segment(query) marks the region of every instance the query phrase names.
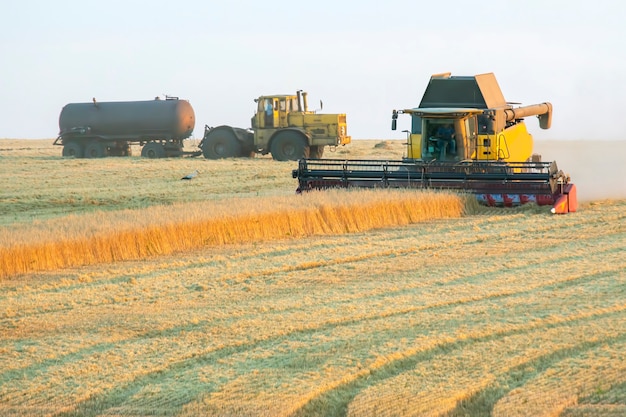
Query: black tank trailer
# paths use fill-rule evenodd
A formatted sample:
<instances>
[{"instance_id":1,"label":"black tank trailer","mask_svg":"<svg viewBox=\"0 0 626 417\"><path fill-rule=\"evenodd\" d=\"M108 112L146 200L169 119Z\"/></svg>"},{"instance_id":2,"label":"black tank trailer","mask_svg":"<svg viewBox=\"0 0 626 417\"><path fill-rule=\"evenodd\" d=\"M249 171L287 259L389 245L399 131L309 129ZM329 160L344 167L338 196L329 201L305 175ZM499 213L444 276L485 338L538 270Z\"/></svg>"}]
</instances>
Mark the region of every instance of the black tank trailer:
<instances>
[{"instance_id":1,"label":"black tank trailer","mask_svg":"<svg viewBox=\"0 0 626 417\"><path fill-rule=\"evenodd\" d=\"M94 99L92 103L71 103L64 106L59 117L60 132L54 144L63 146L62 156L72 156L78 158L96 158L108 156L130 156L130 144L142 146L141 154L144 157L155 158L172 157L185 155L196 156L202 152L183 152L183 141L191 135L195 125L195 114L190 102L167 96L164 100L157 97L155 100L142 101L98 102Z\"/></svg>"}]
</instances>

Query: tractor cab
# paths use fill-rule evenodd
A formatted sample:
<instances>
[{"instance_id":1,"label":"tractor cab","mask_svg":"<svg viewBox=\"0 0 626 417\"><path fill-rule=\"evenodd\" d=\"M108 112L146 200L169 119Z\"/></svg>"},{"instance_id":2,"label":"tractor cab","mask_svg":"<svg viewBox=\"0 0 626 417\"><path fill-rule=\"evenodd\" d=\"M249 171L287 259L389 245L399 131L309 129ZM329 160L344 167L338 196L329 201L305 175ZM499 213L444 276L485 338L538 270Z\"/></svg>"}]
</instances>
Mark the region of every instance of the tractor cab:
<instances>
[{"instance_id":1,"label":"tractor cab","mask_svg":"<svg viewBox=\"0 0 626 417\"><path fill-rule=\"evenodd\" d=\"M284 95L262 96L256 99L257 106L257 110L252 119L252 124L253 128L268 129L273 129L284 128L290 126L289 119L289 115L295 113L303 114L306 113L313 113L308 111L307 92L298 91L296 95Z\"/></svg>"}]
</instances>

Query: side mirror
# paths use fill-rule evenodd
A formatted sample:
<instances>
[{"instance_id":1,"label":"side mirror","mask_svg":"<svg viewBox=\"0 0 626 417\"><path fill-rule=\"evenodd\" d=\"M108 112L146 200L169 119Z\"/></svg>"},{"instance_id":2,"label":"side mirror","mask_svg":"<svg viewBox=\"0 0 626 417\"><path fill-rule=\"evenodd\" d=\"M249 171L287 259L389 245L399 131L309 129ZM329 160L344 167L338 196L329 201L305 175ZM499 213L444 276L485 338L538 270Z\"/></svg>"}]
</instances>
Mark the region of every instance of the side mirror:
<instances>
[{"instance_id":1,"label":"side mirror","mask_svg":"<svg viewBox=\"0 0 626 417\"><path fill-rule=\"evenodd\" d=\"M397 122L398 114L396 110L393 110L392 117L391 131L392 130L396 130L397 128Z\"/></svg>"}]
</instances>

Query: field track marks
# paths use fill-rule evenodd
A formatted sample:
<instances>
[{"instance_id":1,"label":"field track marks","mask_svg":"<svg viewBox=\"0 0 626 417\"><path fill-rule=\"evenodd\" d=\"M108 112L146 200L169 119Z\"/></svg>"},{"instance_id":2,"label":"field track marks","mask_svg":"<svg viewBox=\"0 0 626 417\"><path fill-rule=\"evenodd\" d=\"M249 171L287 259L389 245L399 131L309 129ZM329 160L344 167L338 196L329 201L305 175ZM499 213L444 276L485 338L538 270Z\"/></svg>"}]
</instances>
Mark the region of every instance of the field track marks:
<instances>
[{"instance_id":1,"label":"field track marks","mask_svg":"<svg viewBox=\"0 0 626 417\"><path fill-rule=\"evenodd\" d=\"M110 337L110 342L84 346L84 342L75 346L64 346L60 349L65 354L58 353L48 360L37 358L35 364L23 366L18 362L5 363L1 377L12 379L22 373L27 374L64 363L70 363L84 356L96 353L102 353L117 347L138 351L142 350L141 341L154 339L177 340L183 334L191 332L207 332L211 334L219 333L226 345L238 346L254 340L235 332L230 332L229 328L254 330L260 323L274 323L275 329L269 333L257 332L259 340L270 339L282 334L287 337L291 332L308 332L354 325L412 315L421 311L446 308L457 308L481 302L494 303L508 299L509 310L518 304L523 307L528 293L540 299L538 291L544 292L546 297L558 288L563 298L570 292L563 285L578 284L573 290L575 295L582 290L581 285L586 282L595 282L596 290L600 290L601 275L580 275L576 281L570 278L566 281L541 281L540 285L524 286L516 290L493 288L489 291L478 294L471 288L465 289L461 287L440 293L425 288L419 292L423 300L404 289L400 294L382 294L367 298L348 299L340 298L323 303L314 302L309 305L301 305L299 309L293 307L288 311L273 309L262 312L260 308L251 303L244 309L244 313L221 315L212 319L207 317L192 323L174 326L161 327L154 330L138 330ZM310 323L305 322L294 328L289 323L302 321L302 315L317 314L319 319ZM95 328L109 325L90 314L86 319L94 322ZM63 337L63 343L68 344L68 337ZM549 311L542 308L543 315ZM214 345L208 342L207 349ZM287 330L279 330L282 326ZM224 337L231 333L229 338Z\"/></svg>"},{"instance_id":2,"label":"field track marks","mask_svg":"<svg viewBox=\"0 0 626 417\"><path fill-rule=\"evenodd\" d=\"M626 349L626 336L619 340L614 342L610 341L596 345L589 349L578 352L563 360L555 363L543 372L529 380L521 386L511 391L497 402L493 410L493 417L516 417L525 415L525 404L534 404L533 414L538 417L547 417L562 413L566 408L573 407L577 404L579 398L593 393L601 389L626 382L626 361L623 354Z\"/></svg>"},{"instance_id":3,"label":"field track marks","mask_svg":"<svg viewBox=\"0 0 626 417\"><path fill-rule=\"evenodd\" d=\"M483 415L471 406L479 397L483 409L486 402L490 402L491 406L508 391L536 375L539 368L546 368L555 363L596 347L625 340L626 334L615 337L613 329L626 323L626 314L616 316L604 316L597 320L581 321L573 325L566 324L539 328L513 334L496 335L492 337L478 338L441 349L428 357L414 358L413 365L401 367L405 372L383 372L374 374L375 381L361 391L353 390L358 393L349 404L349 416L374 416L384 414L383 410L388 409L391 404L397 404L397 415L458 415ZM592 342L581 342L590 331L596 334L598 338Z\"/></svg>"},{"instance_id":4,"label":"field track marks","mask_svg":"<svg viewBox=\"0 0 626 417\"><path fill-rule=\"evenodd\" d=\"M260 397L248 397L242 398L229 390L230 384L245 383L240 388L250 388L248 378L262 377L265 382L272 385L272 370L278 362L283 367L291 368L284 359L278 359L274 365L264 363L270 360L261 352L274 351L282 345L279 338L250 346L246 346L244 350L233 348L210 354L191 358L173 364L167 369L162 369L135 379L132 383L121 385L101 396L95 396L79 406L77 413L71 413L62 415L95 415L106 410L112 412L124 410L125 415L141 415L142 408L149 409L150 403L145 403L147 393L156 392L163 394L170 390L174 393L182 391L197 394L201 389L203 401L199 402L210 409L221 410L228 410L227 404L238 403L243 413L250 412L250 408L244 408L246 401L251 400L257 405ZM396 369L401 363L393 363L393 361L381 361L379 368L364 369L361 374L369 379L380 371L384 373L386 367ZM446 352L451 346L472 342L464 339L450 340L442 344L434 343L431 347L435 352ZM218 375L231 381L219 387L221 391L217 391L214 385L221 378L213 378L211 385L206 381L196 381L209 374ZM172 413L182 403L189 402L189 397L185 395L177 400L168 395L172 402L162 409ZM290 384L288 375L281 376L275 375L276 381L283 380L281 390L298 386ZM215 398L222 398L227 402L214 404L206 397L211 391L222 392ZM190 378L195 385L195 390L182 389ZM285 405L281 400L277 402L277 398L287 399L274 391L273 403ZM267 367L268 373L255 374L254 369L264 369L263 365ZM589 315L579 320L583 323L595 316ZM424 347L424 355L430 356L434 352L428 352L428 348ZM514 331L496 335L500 337L518 332ZM303 377L311 372L302 368ZM326 381L324 386L332 387L332 382ZM483 337L490 340L495 335L487 335ZM562 323L549 326L557 329ZM301 404L303 394L297 394ZM245 396L247 391L236 391ZM311 393L318 392L312 386ZM577 321L569 320L568 325ZM603 318L602 314L594 318ZM407 358L395 358L400 361ZM273 389L265 387L272 393ZM289 342L287 338L282 343ZM253 351L258 351L258 357ZM214 415L221 415L218 411ZM608 313L608 318L613 313ZM344 377L342 383L346 383ZM307 383L302 381L303 386Z\"/></svg>"},{"instance_id":5,"label":"field track marks","mask_svg":"<svg viewBox=\"0 0 626 417\"><path fill-rule=\"evenodd\" d=\"M220 326L227 327L229 320L233 325L248 320L257 320L260 315L269 317L298 313L311 307L311 314L327 309L346 311L341 320L353 321L355 311L353 304L366 306L370 313L362 312L361 319L377 316L371 313L371 306L393 306L393 311L387 314L382 310L376 310L380 316L403 314L434 306L431 302L418 301L412 294L416 291L420 291L424 300L439 300L439 304L469 302L483 299L487 297L499 298L534 288L583 279L595 276L584 273L589 269L583 265L579 268L565 268L578 254L570 253L549 264L553 268L561 266L569 273L564 276L548 276L531 284L522 278L529 273L529 265L533 268L541 265L543 255L549 260L551 255L544 250L534 258L536 265L521 262L515 267L509 267L504 271L497 268L489 272L469 275L446 274L443 270L439 272L433 265L427 270L435 277L405 276L401 283L397 278L391 285L356 269L351 270L358 276L358 292L339 293L339 301L332 294L334 287L327 287L325 282L315 288L316 296L305 296L304 292L314 284L315 279L299 273L294 286L289 277L286 281L279 280L260 295L272 296L276 305L269 310L258 305L246 293L254 295L257 290L239 291L234 295L230 292L225 293L226 299L211 298L211 304L219 308L219 312L203 318L202 323L219 320ZM77 313L86 320L87 327L91 324L95 313L105 318L111 314L105 310L116 309L131 304L143 304L131 296L130 301L120 301L118 308L110 301L115 294L105 293L105 302L100 306L106 309L99 313L93 310L97 305L89 302L66 307L64 311L40 312L27 320L23 317L18 320L5 320L5 324L20 330L12 336L5 338L5 342L29 333L27 326L47 332L51 330L47 322L53 322L55 327L66 323L74 325L79 323L75 317ZM625 265L617 258L612 262L600 262L600 258L606 259L614 249L607 246L587 257L588 262L600 265L596 272L605 274L618 273ZM139 325L135 330L128 328L126 333L109 339L118 342L130 339L145 338L145 333ZM157 324L159 334L176 334L175 329L181 326ZM160 307L151 307L151 297L143 308L147 314L156 309L155 314L163 316ZM246 294L234 311L229 304L233 298ZM474 265L470 262L467 266L469 271L480 269L478 265ZM127 292L134 286L122 286L118 291ZM230 280L229 287L237 287L237 280ZM5 370L13 368L18 363L6 364ZM85 295L76 293L75 298L86 299ZM303 293L301 297L294 297L293 291ZM324 271L308 271L314 276ZM296 266L293 270L304 271L304 267ZM519 281L523 287L517 288L513 284ZM102 322L94 321L93 325L102 326ZM398 264L398 258L394 257L390 261ZM306 282L307 288L301 287L300 282ZM256 286L254 281L243 285ZM385 266L379 258L379 267ZM198 303L197 308L202 308L204 304ZM493 280L500 281L493 284L488 283ZM186 286L179 286L178 292ZM46 343L54 345L54 340ZM160 297L166 296L159 291ZM383 252L385 258L389 253ZM67 337L63 337L64 345ZM488 290L480 289L487 286ZM598 256L598 262L593 261Z\"/></svg>"},{"instance_id":6,"label":"field track marks","mask_svg":"<svg viewBox=\"0 0 626 417\"><path fill-rule=\"evenodd\" d=\"M524 334L540 335L542 331L560 332L605 319L614 324L623 317L625 250L624 227L596 219L587 230L583 221L563 230L562 217L553 217L552 227L542 216L512 215L491 219L478 216L477 224L466 219L346 236L311 238L293 245L286 240L270 245L222 248L181 256L154 259L143 265L139 262L107 266L104 273L95 268L77 268L69 273L87 275L83 281L71 279L55 291L53 281L23 283L22 291L3 292L3 300L14 303L16 313L4 315L2 323L7 332L0 348L7 366L0 376L0 390L11 407L36 407L51 396L58 398L55 410L81 403L75 415L96 415L98 410L127 415L145 415L157 409L167 413L221 414L237 403L252 406L255 391L281 415L301 406L304 414L315 414L305 403L319 404L326 400L345 411L351 399L377 382L406 377L404 364L426 363L430 357L447 354L461 344L470 356L476 342L490 343ZM602 340L600 331L591 329L582 343ZM524 231L509 231L511 220ZM21 377L16 365L34 378ZM28 295L30 290L41 291L37 297ZM489 385L476 394L493 391ZM286 411L278 405L291 404Z\"/></svg>"},{"instance_id":7,"label":"field track marks","mask_svg":"<svg viewBox=\"0 0 626 417\"><path fill-rule=\"evenodd\" d=\"M293 339L299 340L303 338L305 334L316 335L314 334L324 335L328 334L328 330L334 329L337 327L333 325L331 328L325 329L318 326L313 326L305 329L295 330L278 337L270 335L268 335L266 340L248 343L238 346L233 346L222 349L217 352L212 352L202 355L203 348L199 346L197 351L188 351L187 355L191 356L190 360L175 356L170 359L172 364L163 369L163 365L168 363L168 361L164 361L160 365L158 361L151 364L147 363L143 364L149 367L148 368L153 370L145 377L141 377L141 372L131 385L132 386L142 386L146 384L156 384L160 386L162 384L157 381L161 375L173 375L170 377L175 379L174 375L178 375L182 378L183 377L179 375L183 368L190 367L194 370L197 365L197 361L201 361L198 363L214 363L216 357L222 357L222 355L227 354L226 358L230 356L234 353L240 355L244 352L249 352L252 350L260 350L265 351L272 348L271 347L279 345ZM388 326L388 324L384 322L391 317L379 317L377 324L375 322L371 322L366 325L363 323L352 323L352 325L356 324L360 325L351 333L354 335L362 334L368 331L375 333L392 333L386 340L393 340L394 338L400 336L394 328L385 330ZM134 348L132 343L122 343L115 346L119 351L118 353L112 356L102 354L100 357L110 359L117 356L123 355L123 351L128 351L128 348L132 346L131 351L138 349L142 349L140 345L135 345ZM444 328L449 328L453 329L455 325L457 328L460 324L453 325L456 315L457 314L445 314L446 317L450 317L452 319L451 326L439 321L439 324ZM445 313L446 306L438 306L439 311L433 311L432 318L440 317L442 313ZM172 338L175 334L164 334L161 342L165 343L168 339ZM113 396L117 397L130 398L128 395L117 393ZM96 403L109 404L111 400L98 400ZM433 337L435 335L430 335L428 340L431 340L434 344L438 339ZM472 333L471 328L465 328L462 334ZM414 322L420 322L426 324L425 320L416 317ZM79 360L75 365L78 369L84 367ZM333 338L339 342L348 335L344 335L344 337ZM442 335L443 339L439 339L443 341L448 340L449 336ZM406 323L409 325L400 326L400 328L410 328L410 323ZM180 347L183 348L185 341L181 339ZM455 305L446 308L458 308L462 306ZM167 351L174 351L177 349L171 349L175 346L172 345ZM84 365L89 365L92 361L84 361ZM128 365L126 367L126 372L132 372ZM63 399L63 395L59 393L59 399ZM596 314L599 312L586 312L590 314ZM67 402L71 402L71 398L67 398ZM434 330L437 327L432 327L430 331ZM461 335L461 339L465 338L466 336ZM167 348L165 344L160 347ZM197 331L203 331L200 327ZM57 367L63 363L57 363ZM108 393L104 397L109 398ZM427 329L429 327L423 327L423 329ZM347 351L346 355L351 355ZM100 372L106 371L104 368ZM220 373L224 373L223 368ZM102 399L97 394L96 397ZM188 363L183 366L182 363ZM307 340L310 336L305 337ZM244 368L243 375L246 371ZM114 371L113 367L110 371ZM324 336L326 339L328 336ZM286 319L285 321L290 321Z\"/></svg>"},{"instance_id":8,"label":"field track marks","mask_svg":"<svg viewBox=\"0 0 626 417\"><path fill-rule=\"evenodd\" d=\"M45 284L36 289L31 289L27 283L17 286L8 286L0 299L6 309L3 315L12 317L29 315L32 307L35 315L44 312L47 308L39 302L41 296L45 296L51 311L73 309L72 305L66 304L67 299L81 299L80 294L84 289L102 289L103 296L100 301L90 301L94 304L112 304L112 299L104 295L115 293L115 288L123 288L129 280L136 281L148 278L161 281L165 274L186 273L212 265L216 268L206 270L209 275L218 275L220 280L232 283L238 281L246 281L256 276L262 277L287 272L326 267L346 263L370 261L380 258L403 256L414 256L427 251L433 251L447 247L453 250L446 252L452 254L455 247L462 248L465 253L474 244L482 242L482 247L491 244L494 253L498 253L506 260L509 253L515 253L515 258L519 258L519 245L508 245L500 243L510 235L503 237L501 231L495 229L458 238L453 241L443 242L436 239L427 240L419 245L401 245L413 237L396 229L403 238L398 237L395 242L385 239L387 249L381 251L378 247L370 242L340 248L349 238L329 239L330 245L324 240L312 243L305 253L321 249L316 252L318 258L298 263L298 247L305 249L304 245L297 245L289 250L290 244L282 243L277 251L265 249L258 251L250 251L245 247L241 252L227 256L219 255L214 258L176 260L163 273L163 264L155 261L153 270L145 267L133 268L133 263L129 263L130 267L115 273L115 266L104 274L76 272L73 279L57 273L58 278L53 284ZM618 231L612 234L604 234L600 237L596 234L591 234L585 241L587 247L601 246L605 248L612 247L610 242L619 243L623 242L625 232ZM545 235L540 240L531 235L523 238L531 242L536 242L533 256L542 251L561 251L563 257L570 257L572 251L563 251L561 244L554 246ZM248 264L247 272L232 272L235 262L239 271L245 271ZM264 268L263 259L268 260L272 267ZM586 256L584 244L581 244L581 256ZM84 268L77 271L93 270L93 268ZM259 255L263 255L261 262L257 261ZM56 298L61 300L56 304L52 301ZM436 229L435 237L441 235ZM420 228L410 228L419 232ZM13 306L14 301L20 304ZM333 239L339 243L333 244ZM618 249L624 246L618 244ZM278 256L281 252L285 256Z\"/></svg>"},{"instance_id":9,"label":"field track marks","mask_svg":"<svg viewBox=\"0 0 626 417\"><path fill-rule=\"evenodd\" d=\"M473 350L474 343L481 341L492 343L501 338L506 338L532 331L529 337L553 327L557 333L563 325L567 328L591 320L614 316L613 312L606 315L592 316L546 327L540 325L534 328L518 328L500 332L479 334L475 337L447 338L443 335L440 339L435 335L420 341L415 341L413 347L406 350L394 351L384 356L380 356L370 364L359 362L356 350L365 348L368 339L367 335L345 343L327 344L324 349L333 353L336 360L317 364L317 370L321 367L324 372L320 372L306 366L307 360L314 363L321 359L319 350L309 347L301 347L302 353L297 355L303 360L291 362L286 359L270 358L263 359L262 355L245 355L232 365L237 369L239 361L249 363L258 357L260 361L259 369L267 369L268 372L250 376L250 379L243 377L222 388L219 395L212 399L204 399L203 403L211 404L214 409L229 410L231 406L237 404L242 414L255 414L254 410L258 410L264 407L279 407L272 399L281 398L283 392L290 391L294 397L288 403L293 404L298 397L297 403L303 405L299 415L318 415L322 416L343 415L345 411L335 413L339 409L345 409L353 395L361 389L380 382L383 387L386 379L413 367L416 363L429 360L435 355L445 355L461 345ZM370 350L384 347L376 345L376 335L369 338ZM247 392L263 392L263 398L245 396ZM281 371L270 363L281 363L289 369ZM395 392L401 396L406 392L406 385L399 391ZM275 387L267 380L280 382ZM621 323L624 324L623 309L621 313ZM413 336L409 333L405 335L410 339ZM299 396L293 392L300 390ZM265 404L258 404L261 399ZM295 375L289 375L295 371Z\"/></svg>"}]
</instances>

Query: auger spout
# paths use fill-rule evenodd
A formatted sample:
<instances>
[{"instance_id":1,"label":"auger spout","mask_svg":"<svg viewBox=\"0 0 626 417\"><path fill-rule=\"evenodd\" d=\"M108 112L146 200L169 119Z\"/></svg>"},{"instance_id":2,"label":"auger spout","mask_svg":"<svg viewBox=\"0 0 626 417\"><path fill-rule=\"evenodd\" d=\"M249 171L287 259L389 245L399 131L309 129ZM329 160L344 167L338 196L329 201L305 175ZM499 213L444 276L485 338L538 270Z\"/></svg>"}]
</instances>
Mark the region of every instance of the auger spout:
<instances>
[{"instance_id":1,"label":"auger spout","mask_svg":"<svg viewBox=\"0 0 626 417\"><path fill-rule=\"evenodd\" d=\"M539 118L539 124L542 129L548 129L551 127L552 111L552 105L548 101L543 103L509 109L505 109L504 111L507 121L512 121L535 115Z\"/></svg>"}]
</instances>

